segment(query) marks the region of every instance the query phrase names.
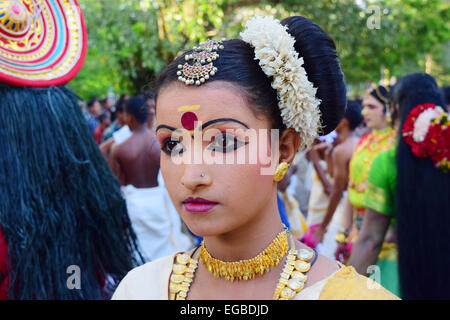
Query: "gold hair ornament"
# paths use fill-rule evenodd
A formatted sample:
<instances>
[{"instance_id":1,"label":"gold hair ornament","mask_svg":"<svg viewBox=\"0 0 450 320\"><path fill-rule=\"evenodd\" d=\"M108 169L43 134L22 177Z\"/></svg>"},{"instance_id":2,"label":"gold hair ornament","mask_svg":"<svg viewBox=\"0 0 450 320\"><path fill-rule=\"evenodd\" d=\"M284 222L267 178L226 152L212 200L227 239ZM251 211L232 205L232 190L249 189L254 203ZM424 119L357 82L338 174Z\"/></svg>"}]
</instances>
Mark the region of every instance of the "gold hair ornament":
<instances>
[{"instance_id":1,"label":"gold hair ornament","mask_svg":"<svg viewBox=\"0 0 450 320\"><path fill-rule=\"evenodd\" d=\"M183 65L179 64L177 73L178 77L178 80L188 85L196 84L198 86L205 82L217 73L218 69L213 65L213 61L217 60L220 57L216 50L224 49L224 47L221 40L208 40L208 41L200 43L198 47L193 48L193 53L185 55L186 63ZM192 59L193 64L187 63Z\"/></svg>"},{"instance_id":2,"label":"gold hair ornament","mask_svg":"<svg viewBox=\"0 0 450 320\"><path fill-rule=\"evenodd\" d=\"M379 89L379 87L378 85L375 89L375 90L377 94L380 98L381 99L385 102L383 103L389 103L389 98L384 96L385 95L382 95ZM390 92L389 87L384 87L388 93Z\"/></svg>"}]
</instances>

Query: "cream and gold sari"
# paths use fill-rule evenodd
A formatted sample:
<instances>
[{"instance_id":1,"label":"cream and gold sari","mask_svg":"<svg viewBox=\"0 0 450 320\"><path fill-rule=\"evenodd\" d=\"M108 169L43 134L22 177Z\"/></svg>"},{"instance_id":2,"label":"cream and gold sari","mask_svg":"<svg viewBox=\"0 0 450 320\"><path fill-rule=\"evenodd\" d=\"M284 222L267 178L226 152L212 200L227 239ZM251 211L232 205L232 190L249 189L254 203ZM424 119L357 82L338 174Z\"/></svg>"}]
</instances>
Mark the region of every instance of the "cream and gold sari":
<instances>
[{"instance_id":1,"label":"cream and gold sari","mask_svg":"<svg viewBox=\"0 0 450 320\"><path fill-rule=\"evenodd\" d=\"M380 285L372 280L357 273L353 267L343 267L324 279L315 283L299 292L294 298L294 300L398 300L399 298L385 289ZM171 274L175 256L174 254L148 263L136 268L129 272L119 285L112 298L114 300L169 300L169 279Z\"/></svg>"}]
</instances>

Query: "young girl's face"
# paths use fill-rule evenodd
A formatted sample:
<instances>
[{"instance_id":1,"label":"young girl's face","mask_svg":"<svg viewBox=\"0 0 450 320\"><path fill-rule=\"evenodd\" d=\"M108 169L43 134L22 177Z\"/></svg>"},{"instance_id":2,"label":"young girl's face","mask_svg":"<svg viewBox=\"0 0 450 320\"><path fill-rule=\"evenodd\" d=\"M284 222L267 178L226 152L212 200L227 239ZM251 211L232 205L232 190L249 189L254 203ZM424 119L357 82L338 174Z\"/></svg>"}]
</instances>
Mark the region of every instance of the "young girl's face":
<instances>
[{"instance_id":1,"label":"young girl's face","mask_svg":"<svg viewBox=\"0 0 450 320\"><path fill-rule=\"evenodd\" d=\"M161 171L171 199L182 218L192 232L201 236L207 236L224 234L242 227L258 218L258 214L276 195L276 185L273 181L273 175L262 174L262 169L275 164L278 154L270 154L270 122L265 116L255 116L242 93L228 82L216 81L198 87L175 83L170 84L159 93L156 106L156 132L158 141L161 147ZM260 156L255 157L255 141L257 142L258 152L268 156L268 159ZM254 133L258 139L250 138ZM270 164L263 163L270 158ZM262 132L268 133L265 137Z\"/></svg>"},{"instance_id":2,"label":"young girl's face","mask_svg":"<svg viewBox=\"0 0 450 320\"><path fill-rule=\"evenodd\" d=\"M384 105L370 94L369 94L364 97L362 104L363 106L362 114L364 118L364 122L366 123L366 126L372 129L382 129L387 126L386 118L384 111Z\"/></svg>"}]
</instances>

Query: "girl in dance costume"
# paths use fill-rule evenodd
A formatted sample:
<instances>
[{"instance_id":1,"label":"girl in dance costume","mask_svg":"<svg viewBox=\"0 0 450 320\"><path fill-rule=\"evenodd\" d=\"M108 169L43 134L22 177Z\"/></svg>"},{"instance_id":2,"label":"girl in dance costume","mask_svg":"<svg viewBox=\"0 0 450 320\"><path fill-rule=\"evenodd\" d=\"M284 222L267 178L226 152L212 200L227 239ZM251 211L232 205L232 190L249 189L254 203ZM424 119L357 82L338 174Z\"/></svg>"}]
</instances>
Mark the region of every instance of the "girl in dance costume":
<instances>
[{"instance_id":1,"label":"girl in dance costume","mask_svg":"<svg viewBox=\"0 0 450 320\"><path fill-rule=\"evenodd\" d=\"M346 104L346 93L344 79L337 57L334 42L316 25L304 17L294 16L280 22L270 17L256 17L249 20L239 39L205 42L179 57L162 72L156 86L156 132L161 148L161 170L172 201L190 230L205 239L198 248L168 256L132 270L121 283L114 295L114 299L375 299L394 299L398 298L380 286L370 291L368 284L372 281L356 273L353 268L343 266L318 254L313 250L295 239L281 221L277 206L277 182L282 180L299 147L309 146L319 134L326 134L334 129L342 117Z\"/></svg>"}]
</instances>

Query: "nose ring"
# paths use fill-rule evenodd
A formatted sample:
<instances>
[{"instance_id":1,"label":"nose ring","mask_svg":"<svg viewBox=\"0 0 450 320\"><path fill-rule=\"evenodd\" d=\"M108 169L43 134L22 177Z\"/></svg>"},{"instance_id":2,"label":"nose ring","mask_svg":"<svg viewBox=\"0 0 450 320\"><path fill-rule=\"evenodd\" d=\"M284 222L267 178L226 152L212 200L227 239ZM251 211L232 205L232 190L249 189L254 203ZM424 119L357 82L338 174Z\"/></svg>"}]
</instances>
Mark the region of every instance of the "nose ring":
<instances>
[{"instance_id":1,"label":"nose ring","mask_svg":"<svg viewBox=\"0 0 450 320\"><path fill-rule=\"evenodd\" d=\"M205 177L205 173L201 173L200 176L201 178Z\"/></svg>"}]
</instances>

